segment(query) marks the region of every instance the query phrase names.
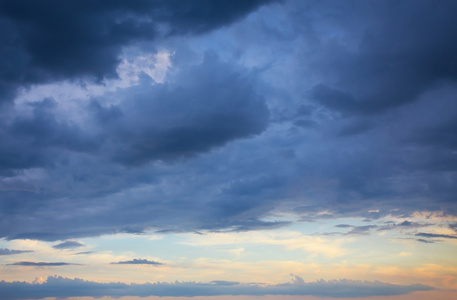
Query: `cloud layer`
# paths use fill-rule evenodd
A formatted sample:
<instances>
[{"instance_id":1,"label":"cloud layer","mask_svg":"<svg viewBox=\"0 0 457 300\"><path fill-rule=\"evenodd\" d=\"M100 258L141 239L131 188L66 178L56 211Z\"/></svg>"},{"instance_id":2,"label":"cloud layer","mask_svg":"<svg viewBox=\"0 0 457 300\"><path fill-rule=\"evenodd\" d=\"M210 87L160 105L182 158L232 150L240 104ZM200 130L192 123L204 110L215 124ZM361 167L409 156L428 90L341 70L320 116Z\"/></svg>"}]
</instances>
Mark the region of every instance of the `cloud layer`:
<instances>
[{"instance_id":1,"label":"cloud layer","mask_svg":"<svg viewBox=\"0 0 457 300\"><path fill-rule=\"evenodd\" d=\"M0 43L0 117L0 237L8 239L32 239L56 241L115 233L233 231L267 229L290 225L295 220L303 221L356 216L368 221L391 215L406 219L417 211L442 212L446 215L457 215L456 133L457 128L455 14L457 8L454 1L374 1L368 5L363 1L282 1L247 1L235 5L229 1L193 1L191 5L169 1L123 2L47 1L45 5L19 1L2 1L0 5L1 38ZM351 234L369 234L375 227L351 227ZM63 249L79 246L68 241L54 246ZM160 80L150 74L161 71ZM165 53L165 63L157 57ZM285 213L289 218L275 217Z\"/></svg>"},{"instance_id":2,"label":"cloud layer","mask_svg":"<svg viewBox=\"0 0 457 300\"><path fill-rule=\"evenodd\" d=\"M48 277L44 284L31 284L23 282L0 282L0 291L5 300L14 300L23 298L32 299L38 299L48 297L95 297L110 296L114 297L131 296L184 296L188 297L197 296L232 295L311 295L325 297L359 297L379 295L398 295L405 294L415 291L425 291L433 289L423 285L397 285L380 282L342 280L336 281L320 281L305 283L299 276L290 283L274 285L244 284L236 282L227 282L215 281L207 283L191 282L131 284L117 283L97 283L76 278L72 279L60 277Z\"/></svg>"}]
</instances>

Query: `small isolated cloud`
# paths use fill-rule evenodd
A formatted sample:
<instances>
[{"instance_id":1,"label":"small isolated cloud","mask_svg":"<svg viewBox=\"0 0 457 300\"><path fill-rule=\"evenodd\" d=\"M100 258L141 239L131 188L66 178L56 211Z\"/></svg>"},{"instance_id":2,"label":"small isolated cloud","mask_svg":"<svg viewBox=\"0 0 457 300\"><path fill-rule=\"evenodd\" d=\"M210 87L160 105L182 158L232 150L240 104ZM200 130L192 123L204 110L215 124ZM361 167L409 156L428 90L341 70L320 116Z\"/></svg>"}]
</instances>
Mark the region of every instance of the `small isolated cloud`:
<instances>
[{"instance_id":1,"label":"small isolated cloud","mask_svg":"<svg viewBox=\"0 0 457 300\"><path fill-rule=\"evenodd\" d=\"M76 241L67 241L63 242L53 246L53 248L58 249L69 249L81 247L85 246L85 245Z\"/></svg>"},{"instance_id":2,"label":"small isolated cloud","mask_svg":"<svg viewBox=\"0 0 457 300\"><path fill-rule=\"evenodd\" d=\"M33 252L32 250L16 250L4 248L0 248L0 255L11 255L24 253Z\"/></svg>"},{"instance_id":3,"label":"small isolated cloud","mask_svg":"<svg viewBox=\"0 0 457 300\"><path fill-rule=\"evenodd\" d=\"M94 253L94 251L82 251L84 252L80 252L74 253L77 255L82 255Z\"/></svg>"},{"instance_id":4,"label":"small isolated cloud","mask_svg":"<svg viewBox=\"0 0 457 300\"><path fill-rule=\"evenodd\" d=\"M132 259L134 260L126 261L114 262L111 264L132 264L136 265L140 264L147 265L162 265L164 264L156 261L150 261L146 259Z\"/></svg>"},{"instance_id":5,"label":"small isolated cloud","mask_svg":"<svg viewBox=\"0 0 457 300\"><path fill-rule=\"evenodd\" d=\"M351 228L354 226L347 224L340 224L333 227L340 228Z\"/></svg>"},{"instance_id":6,"label":"small isolated cloud","mask_svg":"<svg viewBox=\"0 0 457 300\"><path fill-rule=\"evenodd\" d=\"M422 239L417 239L418 242L427 243L436 243L434 241Z\"/></svg>"},{"instance_id":7,"label":"small isolated cloud","mask_svg":"<svg viewBox=\"0 0 457 300\"><path fill-rule=\"evenodd\" d=\"M64 298L69 297L99 297L108 296L112 297L135 296L145 297L150 296L163 296L180 297L234 295L248 295L252 296L275 295L295 295L299 296L309 295L321 297L365 297L379 295L400 295L418 291L432 290L432 287L419 284L409 285L400 285L376 281L333 280L329 281L321 280L313 282L306 282L298 276L292 282L273 285L252 283L243 283L223 281L213 281L205 283L200 282L148 283L143 284L107 283L99 283L76 278L72 279L60 277L49 277L40 284L34 284L23 282L0 282L0 292L3 300L22 299L38 299L48 297Z\"/></svg>"},{"instance_id":8,"label":"small isolated cloud","mask_svg":"<svg viewBox=\"0 0 457 300\"><path fill-rule=\"evenodd\" d=\"M414 223L407 220L406 220L401 223L397 225L399 226L412 226L413 224Z\"/></svg>"}]
</instances>

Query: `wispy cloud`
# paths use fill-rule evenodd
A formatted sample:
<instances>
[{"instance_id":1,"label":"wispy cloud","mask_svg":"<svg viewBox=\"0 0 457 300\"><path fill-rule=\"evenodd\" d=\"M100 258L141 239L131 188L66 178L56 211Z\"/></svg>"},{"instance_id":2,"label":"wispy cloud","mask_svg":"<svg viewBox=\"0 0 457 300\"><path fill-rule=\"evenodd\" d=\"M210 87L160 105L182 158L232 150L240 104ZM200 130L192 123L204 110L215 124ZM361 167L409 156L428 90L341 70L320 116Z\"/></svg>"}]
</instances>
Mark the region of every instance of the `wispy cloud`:
<instances>
[{"instance_id":1,"label":"wispy cloud","mask_svg":"<svg viewBox=\"0 0 457 300\"><path fill-rule=\"evenodd\" d=\"M419 237L432 238L440 238L453 239L457 239L457 236L444 234L425 233L418 233L415 235Z\"/></svg>"},{"instance_id":2,"label":"wispy cloud","mask_svg":"<svg viewBox=\"0 0 457 300\"><path fill-rule=\"evenodd\" d=\"M11 255L25 253L34 252L31 250L17 250L5 248L0 248L0 255Z\"/></svg>"},{"instance_id":3,"label":"wispy cloud","mask_svg":"<svg viewBox=\"0 0 457 300\"><path fill-rule=\"evenodd\" d=\"M36 262L20 261L22 262L18 262L9 264L7 265L26 266L44 267L49 266L60 266L75 265L79 265L79 264L60 262Z\"/></svg>"}]
</instances>

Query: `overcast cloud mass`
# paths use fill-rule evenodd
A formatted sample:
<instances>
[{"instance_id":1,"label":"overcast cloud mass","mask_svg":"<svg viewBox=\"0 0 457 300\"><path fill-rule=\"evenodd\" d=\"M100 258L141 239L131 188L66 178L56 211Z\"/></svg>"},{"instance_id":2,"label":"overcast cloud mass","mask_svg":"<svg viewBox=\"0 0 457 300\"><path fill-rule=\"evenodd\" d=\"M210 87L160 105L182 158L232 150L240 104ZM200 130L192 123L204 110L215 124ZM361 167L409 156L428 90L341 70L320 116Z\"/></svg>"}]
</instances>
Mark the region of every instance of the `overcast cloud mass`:
<instances>
[{"instance_id":1,"label":"overcast cloud mass","mask_svg":"<svg viewBox=\"0 0 457 300\"><path fill-rule=\"evenodd\" d=\"M345 240L396 234L395 239L423 247L440 246L444 254L455 251L457 232L457 2L449 0L317 1L227 1L223 0L163 1L43 1L1 0L0 5L0 237L3 268L89 265L98 259L80 264L71 257L44 257L45 246L61 255L93 255L97 250L94 239L110 236L148 237L152 234L164 239L191 234L211 239L214 235L259 232L284 232L273 244L333 258L339 255L327 250L330 244L344 254L356 252L342 249ZM150 286L142 286L148 295L194 296L227 294L238 295L280 294L288 288L281 285L232 286L220 289L195 283L195 289L172 295L165 292L149 293ZM422 286L373 283L378 292L313 292L316 286L305 282L307 295L349 297L404 293L430 289L428 280ZM7 299L78 296L74 293L46 292L52 282L62 284L73 280L50 276L42 287L3 278L2 289L10 291L23 284L24 291ZM137 265L176 266L171 260L137 254L132 248L121 256L103 257L104 265ZM285 245L288 229L329 223L328 227L310 228L305 243L319 243L319 250L309 245ZM133 287L124 284L119 294L97 292L111 287L85 281L77 282L98 289L83 296L128 296ZM224 250L240 257L247 248L240 246L236 249ZM457 263L454 258L448 273L457 278ZM83 274L65 274L69 277L85 278ZM154 290L166 291L169 287L155 286ZM450 264L431 260L428 265ZM453 279L451 288L457 288L457 279ZM410 247L401 256L414 252ZM300 296L303 292L283 292Z\"/></svg>"}]
</instances>

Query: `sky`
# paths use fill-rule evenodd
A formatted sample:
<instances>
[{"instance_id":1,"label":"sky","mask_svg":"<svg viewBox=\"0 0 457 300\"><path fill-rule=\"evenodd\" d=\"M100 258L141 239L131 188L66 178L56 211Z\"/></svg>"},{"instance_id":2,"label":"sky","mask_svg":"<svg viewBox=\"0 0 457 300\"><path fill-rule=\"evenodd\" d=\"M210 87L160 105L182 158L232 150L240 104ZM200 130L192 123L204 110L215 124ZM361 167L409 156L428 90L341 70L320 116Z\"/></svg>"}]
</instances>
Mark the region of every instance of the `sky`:
<instances>
[{"instance_id":1,"label":"sky","mask_svg":"<svg viewBox=\"0 0 457 300\"><path fill-rule=\"evenodd\" d=\"M149 1L97 0L0 0L0 299L139 300L282 300L411 300L457 298L457 82L457 2L452 0L265 0L243 1L215 0L153 0Z\"/></svg>"}]
</instances>

